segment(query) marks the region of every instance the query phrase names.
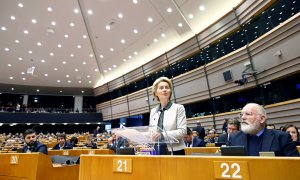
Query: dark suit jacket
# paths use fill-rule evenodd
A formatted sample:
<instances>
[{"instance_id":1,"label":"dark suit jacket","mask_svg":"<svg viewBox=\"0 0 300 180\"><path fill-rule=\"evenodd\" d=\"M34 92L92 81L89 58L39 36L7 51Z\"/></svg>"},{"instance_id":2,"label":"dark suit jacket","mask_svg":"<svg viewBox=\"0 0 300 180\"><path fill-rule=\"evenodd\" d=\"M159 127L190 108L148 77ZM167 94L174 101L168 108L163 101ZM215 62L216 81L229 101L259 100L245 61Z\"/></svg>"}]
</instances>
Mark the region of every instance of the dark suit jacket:
<instances>
[{"instance_id":1,"label":"dark suit jacket","mask_svg":"<svg viewBox=\"0 0 300 180\"><path fill-rule=\"evenodd\" d=\"M47 146L37 141L33 144L35 145L31 148L27 145L22 148L24 149L22 149L25 154L28 150L29 148L31 152L38 152L43 153L47 155L48 155L48 153Z\"/></svg>"},{"instance_id":2,"label":"dark suit jacket","mask_svg":"<svg viewBox=\"0 0 300 180\"><path fill-rule=\"evenodd\" d=\"M71 143L67 142L66 141L63 147L63 149L72 149L73 147ZM59 143L55 145L52 149L53 150L59 150L60 149L59 144Z\"/></svg>"},{"instance_id":3,"label":"dark suit jacket","mask_svg":"<svg viewBox=\"0 0 300 180\"><path fill-rule=\"evenodd\" d=\"M197 131L198 135L199 138L203 140L204 140L205 134L205 129L201 126L197 126L193 128L193 131Z\"/></svg>"},{"instance_id":4,"label":"dark suit jacket","mask_svg":"<svg viewBox=\"0 0 300 180\"><path fill-rule=\"evenodd\" d=\"M277 130L267 129L265 128L263 135L262 146L260 150L258 151L263 152L274 152L276 156L299 156L299 154L295 145L292 141L291 136L287 133ZM229 144L232 146L244 146L247 151L248 151L248 135L240 131L231 135L230 136Z\"/></svg>"},{"instance_id":5,"label":"dark suit jacket","mask_svg":"<svg viewBox=\"0 0 300 180\"><path fill-rule=\"evenodd\" d=\"M228 133L224 134L219 135L218 140L218 142L225 142L226 143L228 139Z\"/></svg>"},{"instance_id":6,"label":"dark suit jacket","mask_svg":"<svg viewBox=\"0 0 300 180\"><path fill-rule=\"evenodd\" d=\"M191 147L205 147L206 146L206 142L205 141L200 139L201 138L195 137L194 137L192 141L194 142L192 144L194 145Z\"/></svg>"},{"instance_id":7,"label":"dark suit jacket","mask_svg":"<svg viewBox=\"0 0 300 180\"><path fill-rule=\"evenodd\" d=\"M129 146L128 142L125 138L119 137L117 141L115 141L114 139L113 144L109 144L107 148L111 149L115 151L117 154L118 149L120 149L122 147L127 147Z\"/></svg>"}]
</instances>

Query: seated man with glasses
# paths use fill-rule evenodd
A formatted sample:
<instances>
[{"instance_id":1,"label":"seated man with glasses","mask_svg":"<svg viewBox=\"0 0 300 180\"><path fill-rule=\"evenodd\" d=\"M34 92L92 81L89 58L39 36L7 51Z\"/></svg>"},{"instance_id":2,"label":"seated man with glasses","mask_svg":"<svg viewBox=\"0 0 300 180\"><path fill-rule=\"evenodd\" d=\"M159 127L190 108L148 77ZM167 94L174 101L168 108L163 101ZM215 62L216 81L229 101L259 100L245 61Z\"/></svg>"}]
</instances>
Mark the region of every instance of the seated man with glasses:
<instances>
[{"instance_id":1,"label":"seated man with glasses","mask_svg":"<svg viewBox=\"0 0 300 180\"><path fill-rule=\"evenodd\" d=\"M230 135L229 141L229 145L234 146L244 146L249 156L258 156L260 152L273 152L277 156L300 156L295 145L292 141L291 137L289 134L282 132L278 130L269 129L265 128L266 124L267 115L265 109L261 106L257 104L253 103L249 103L243 108L240 115L241 127L241 131Z\"/></svg>"}]
</instances>

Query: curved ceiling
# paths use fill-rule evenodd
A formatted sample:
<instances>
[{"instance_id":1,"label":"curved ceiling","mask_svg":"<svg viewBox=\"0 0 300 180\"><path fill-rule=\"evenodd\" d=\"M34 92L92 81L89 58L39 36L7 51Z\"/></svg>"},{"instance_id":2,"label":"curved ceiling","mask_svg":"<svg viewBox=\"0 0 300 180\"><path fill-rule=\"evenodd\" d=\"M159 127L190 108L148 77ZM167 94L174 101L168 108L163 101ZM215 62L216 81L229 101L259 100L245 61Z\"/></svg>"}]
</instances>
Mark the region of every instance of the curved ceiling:
<instances>
[{"instance_id":1,"label":"curved ceiling","mask_svg":"<svg viewBox=\"0 0 300 180\"><path fill-rule=\"evenodd\" d=\"M47 0L21 0L17 1L7 0L0 0L0 73L0 84L11 84L35 86L77 88L94 88L118 77L146 63L190 38L220 18L238 4L241 0L134 0L61 0L57 1Z\"/></svg>"}]
</instances>

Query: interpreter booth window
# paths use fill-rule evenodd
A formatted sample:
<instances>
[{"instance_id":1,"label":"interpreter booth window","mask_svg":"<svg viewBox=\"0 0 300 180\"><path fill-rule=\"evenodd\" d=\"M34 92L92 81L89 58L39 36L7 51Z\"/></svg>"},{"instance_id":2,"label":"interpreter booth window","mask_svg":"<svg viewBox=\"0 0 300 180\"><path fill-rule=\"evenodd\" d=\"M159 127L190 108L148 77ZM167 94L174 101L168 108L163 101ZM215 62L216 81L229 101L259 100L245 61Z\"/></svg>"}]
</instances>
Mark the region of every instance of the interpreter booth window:
<instances>
[{"instance_id":1,"label":"interpreter booth window","mask_svg":"<svg viewBox=\"0 0 300 180\"><path fill-rule=\"evenodd\" d=\"M204 100L204 101L192 103L190 104L186 104L184 105L186 113L187 118L199 117L213 114L214 111L213 108L212 100Z\"/></svg>"}]
</instances>

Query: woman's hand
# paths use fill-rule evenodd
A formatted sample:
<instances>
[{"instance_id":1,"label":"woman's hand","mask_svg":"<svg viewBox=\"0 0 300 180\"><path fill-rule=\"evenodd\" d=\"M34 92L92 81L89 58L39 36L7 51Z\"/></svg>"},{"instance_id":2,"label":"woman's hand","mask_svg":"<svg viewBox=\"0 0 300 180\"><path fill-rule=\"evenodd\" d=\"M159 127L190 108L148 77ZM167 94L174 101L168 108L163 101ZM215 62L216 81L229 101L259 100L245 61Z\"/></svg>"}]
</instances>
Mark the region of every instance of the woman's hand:
<instances>
[{"instance_id":1,"label":"woman's hand","mask_svg":"<svg viewBox=\"0 0 300 180\"><path fill-rule=\"evenodd\" d=\"M161 137L161 133L155 132L153 134L152 132L151 140L154 141L158 141Z\"/></svg>"}]
</instances>

